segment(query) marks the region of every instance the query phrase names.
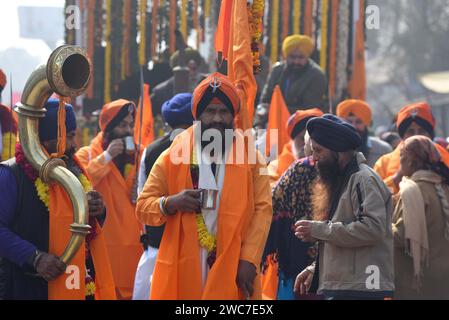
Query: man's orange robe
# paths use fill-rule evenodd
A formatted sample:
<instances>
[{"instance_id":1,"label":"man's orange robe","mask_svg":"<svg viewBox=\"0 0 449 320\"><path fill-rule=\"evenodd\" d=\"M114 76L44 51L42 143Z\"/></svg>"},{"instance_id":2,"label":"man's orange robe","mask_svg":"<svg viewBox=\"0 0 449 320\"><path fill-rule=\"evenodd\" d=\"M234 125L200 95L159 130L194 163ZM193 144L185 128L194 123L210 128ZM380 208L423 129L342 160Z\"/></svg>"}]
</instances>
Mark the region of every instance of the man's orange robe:
<instances>
[{"instance_id":1,"label":"man's orange robe","mask_svg":"<svg viewBox=\"0 0 449 320\"><path fill-rule=\"evenodd\" d=\"M239 260L244 260L253 264L257 269L258 274L254 282L254 293L252 299L261 299L261 282L259 270L262 255L272 219L271 195L268 178L262 170L266 168L263 161L254 165L246 164L226 164L223 188L218 213L217 236L217 259L208 274L204 289L202 285L200 251L195 214L180 212L173 216L164 217L160 210L159 203L162 196L176 195L186 189L192 189L192 183L189 163L174 164L170 157L170 153L184 145L190 154L193 144L193 131L191 127L178 137L167 151L163 153L154 166L145 187L138 200L136 212L141 222L149 225L158 226L166 223L165 229L159 251L152 281L151 299L160 300L178 299L195 300L228 300L242 299L242 295L237 286L236 279ZM235 152L235 143L232 148Z\"/></svg>"},{"instance_id":2,"label":"man's orange robe","mask_svg":"<svg viewBox=\"0 0 449 320\"><path fill-rule=\"evenodd\" d=\"M400 151L402 147L403 143L402 141L393 152L389 154L383 156L375 163L374 169L384 181L387 186L392 192L393 194L397 194L399 191L399 186L397 186L393 180L393 177L400 168ZM441 160L443 161L445 165L449 167L449 152L441 146L437 144L435 145L441 156Z\"/></svg>"},{"instance_id":3,"label":"man's orange robe","mask_svg":"<svg viewBox=\"0 0 449 320\"><path fill-rule=\"evenodd\" d=\"M101 132L92 142L91 146L83 148L78 151L77 156L87 171L91 179L94 189L102 194L107 210L107 215L103 228L103 232L108 250L118 297L120 299L131 299L133 290L134 278L138 262L142 253L142 247L140 243L140 235L142 227L135 216L135 206L131 201L131 194L135 176L136 169L134 165L126 179L122 175L115 165L113 161L106 163L104 156L104 151L102 146L103 136Z\"/></svg>"}]
</instances>

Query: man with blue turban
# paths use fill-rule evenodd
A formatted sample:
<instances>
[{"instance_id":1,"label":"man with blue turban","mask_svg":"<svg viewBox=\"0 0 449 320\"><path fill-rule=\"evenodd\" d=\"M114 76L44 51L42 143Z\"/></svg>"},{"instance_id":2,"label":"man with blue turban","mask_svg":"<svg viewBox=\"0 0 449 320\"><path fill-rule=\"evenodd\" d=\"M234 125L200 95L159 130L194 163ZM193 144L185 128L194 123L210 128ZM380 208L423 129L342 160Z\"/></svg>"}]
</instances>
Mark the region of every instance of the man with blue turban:
<instances>
[{"instance_id":1,"label":"man with blue turban","mask_svg":"<svg viewBox=\"0 0 449 320\"><path fill-rule=\"evenodd\" d=\"M318 256L316 262L298 275L295 284L295 291L303 295L313 286L313 291L323 295L326 299L333 300L383 299L392 297L394 289L393 240L391 224L392 210L392 197L390 192L377 174L367 165L363 154L356 151L362 143L361 137L352 125L333 115L324 115L323 117L310 120L306 126L311 139L314 160L318 169L318 177L313 187L312 194L313 221L305 220L296 222L296 235L305 242L319 242Z\"/></svg>"},{"instance_id":2,"label":"man with blue turban","mask_svg":"<svg viewBox=\"0 0 449 320\"><path fill-rule=\"evenodd\" d=\"M191 108L192 94L188 93L180 93L164 103L161 110L163 119L172 129L168 134L156 140L145 149L141 162L138 184L139 185L138 192L142 190L154 164L158 158L165 150L169 148L175 137L192 125L194 120L192 114ZM164 225L157 227L146 226L146 233L140 238L145 250L140 260L137 270L135 281L133 297L134 300L148 300L150 291L151 279L159 246L161 241L164 229Z\"/></svg>"},{"instance_id":3,"label":"man with blue turban","mask_svg":"<svg viewBox=\"0 0 449 320\"><path fill-rule=\"evenodd\" d=\"M66 103L61 108L59 100L51 99L45 104L45 116L39 119L39 137L43 150L49 154L58 154L58 142L61 138L58 130L61 124L58 120L58 110L65 108L66 143L64 152L61 156L67 167L81 183L87 195L89 210L89 223L93 231L86 239L85 248L80 248L70 263L79 273L81 283L74 283L76 287L71 289L66 285L74 276L60 259L65 245L63 239L70 237L69 226L73 216L73 208L65 191L57 184L48 184L41 180L38 171L34 169L28 161L20 144L16 148L15 158L0 164L0 300L73 300L116 299L115 286L110 269L110 261L106 251L104 240L100 230L106 216L106 211L101 195L92 189L86 173L75 156L76 146L76 117L73 107Z\"/></svg>"}]
</instances>

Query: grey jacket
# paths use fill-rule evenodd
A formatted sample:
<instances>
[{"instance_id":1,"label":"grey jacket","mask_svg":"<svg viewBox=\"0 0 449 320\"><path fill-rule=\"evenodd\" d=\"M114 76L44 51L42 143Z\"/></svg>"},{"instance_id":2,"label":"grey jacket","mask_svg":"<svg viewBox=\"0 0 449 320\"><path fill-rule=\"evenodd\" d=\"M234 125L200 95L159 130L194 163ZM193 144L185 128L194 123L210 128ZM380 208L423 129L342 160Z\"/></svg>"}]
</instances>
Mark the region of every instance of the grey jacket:
<instances>
[{"instance_id":1,"label":"grey jacket","mask_svg":"<svg viewBox=\"0 0 449 320\"><path fill-rule=\"evenodd\" d=\"M390 292L394 290L394 273L393 240L391 223L392 219L393 206L391 193L377 174L363 162L367 161L360 152L357 157L360 170L352 175L340 198L335 214L330 222L313 222L312 229L312 237L319 240L319 293L336 291L365 292L371 293ZM357 191L358 184L361 195L360 200ZM309 270L314 272L314 266L310 266ZM363 208L360 210L360 202Z\"/></svg>"},{"instance_id":2,"label":"grey jacket","mask_svg":"<svg viewBox=\"0 0 449 320\"><path fill-rule=\"evenodd\" d=\"M312 108L321 108L326 114L329 108L325 107L325 97L327 90L327 83L325 75L321 69L313 60L309 59L309 64L298 74L292 76L289 84L287 87L287 68L285 63L280 63L274 66L264 87L261 97L260 102L270 104L275 86L279 85L290 113L294 113L298 110L302 110Z\"/></svg>"}]
</instances>

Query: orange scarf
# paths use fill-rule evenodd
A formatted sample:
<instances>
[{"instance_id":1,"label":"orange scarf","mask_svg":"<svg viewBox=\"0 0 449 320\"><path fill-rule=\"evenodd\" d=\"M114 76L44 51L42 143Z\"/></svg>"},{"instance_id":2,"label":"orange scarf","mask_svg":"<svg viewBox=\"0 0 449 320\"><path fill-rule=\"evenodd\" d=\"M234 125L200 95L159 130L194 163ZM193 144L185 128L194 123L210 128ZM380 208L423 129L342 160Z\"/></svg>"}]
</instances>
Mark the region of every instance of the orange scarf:
<instances>
[{"instance_id":1,"label":"orange scarf","mask_svg":"<svg viewBox=\"0 0 449 320\"><path fill-rule=\"evenodd\" d=\"M190 213L180 213L168 218L159 251L153 276L151 296L151 300L225 300L235 300L244 298L236 283L236 278L242 243L245 233L254 211L254 191L251 168L249 164L226 164L224 182L218 215L217 234L217 260L209 272L203 289L202 284L200 258L200 250L195 215ZM170 195L176 194L186 189L193 189L189 164L173 164L170 160L170 152L165 157L157 161L164 161L167 168L166 176ZM170 150L179 143L190 143L190 153L193 147L193 131L192 126L174 142ZM252 299L261 299L261 281L259 273L254 282L254 294ZM239 186L239 190L245 194L237 197L235 193L235 186Z\"/></svg>"},{"instance_id":2,"label":"orange scarf","mask_svg":"<svg viewBox=\"0 0 449 320\"><path fill-rule=\"evenodd\" d=\"M59 184L51 184L50 189L49 224L49 252L57 256L61 256L72 235L68 228L73 222L73 208L70 200L64 189ZM55 280L48 283L48 300L85 300L85 278L86 274L85 265L85 241L82 245L68 267L66 273L62 275ZM96 225L97 235L90 243L91 249L91 253L95 268L96 299L115 300L115 288L110 267L109 258L107 254L104 239L98 222Z\"/></svg>"}]
</instances>

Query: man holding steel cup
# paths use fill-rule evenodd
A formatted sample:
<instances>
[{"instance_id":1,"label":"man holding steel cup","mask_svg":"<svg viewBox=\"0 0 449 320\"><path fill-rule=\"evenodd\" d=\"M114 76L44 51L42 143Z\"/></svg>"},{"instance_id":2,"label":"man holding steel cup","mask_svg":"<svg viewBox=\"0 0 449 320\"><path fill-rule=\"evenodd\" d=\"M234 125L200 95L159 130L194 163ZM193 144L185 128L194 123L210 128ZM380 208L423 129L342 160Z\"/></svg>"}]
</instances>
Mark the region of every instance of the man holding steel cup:
<instances>
[{"instance_id":1,"label":"man holding steel cup","mask_svg":"<svg viewBox=\"0 0 449 320\"><path fill-rule=\"evenodd\" d=\"M166 223L165 229L159 250L151 286L150 300L200 300L261 299L261 287L259 267L272 218L271 195L268 176L260 174L267 167L260 160L250 164L248 148L240 148L236 141L244 135L234 129L234 119L240 110L240 99L235 87L226 76L214 73L200 83L193 93L192 110L196 123L177 137L168 150L161 155L154 166L138 200L136 212L140 221L148 225L156 226ZM237 160L243 152L243 162ZM229 161L231 153L235 157L234 161ZM219 147L210 149L211 143ZM232 138L227 140L230 131ZM257 158L262 157L256 153Z\"/></svg>"},{"instance_id":2,"label":"man holding steel cup","mask_svg":"<svg viewBox=\"0 0 449 320\"><path fill-rule=\"evenodd\" d=\"M133 137L135 110L135 104L126 100L120 99L107 104L102 109L99 119L100 133L95 137L90 146L80 149L77 155L91 177L94 188L103 195L108 212L103 230L110 257L112 270L117 290L117 298L130 300L132 296L135 271L142 252L140 241L141 226L135 217L134 193L136 192L136 158L135 154L136 148Z\"/></svg>"}]
</instances>

